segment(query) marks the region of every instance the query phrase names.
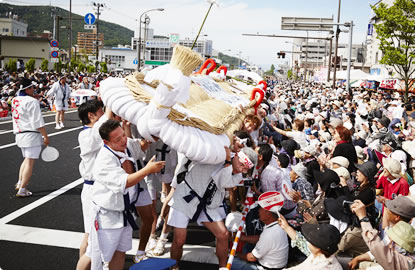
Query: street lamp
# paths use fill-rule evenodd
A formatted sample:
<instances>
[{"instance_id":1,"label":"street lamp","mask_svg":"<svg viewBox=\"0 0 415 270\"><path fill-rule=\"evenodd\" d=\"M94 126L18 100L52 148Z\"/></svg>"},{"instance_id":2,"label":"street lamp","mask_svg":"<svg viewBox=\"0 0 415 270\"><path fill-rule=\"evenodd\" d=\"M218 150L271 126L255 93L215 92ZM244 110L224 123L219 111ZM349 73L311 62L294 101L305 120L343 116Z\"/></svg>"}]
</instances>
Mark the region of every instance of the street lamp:
<instances>
[{"instance_id":1,"label":"street lamp","mask_svg":"<svg viewBox=\"0 0 415 270\"><path fill-rule=\"evenodd\" d=\"M137 49L138 53L137 61L138 59L137 67L137 71L141 70L140 69L141 63L141 29L142 17L147 13L153 11L164 11L164 8L159 8L155 9L151 9L144 12L140 15L139 24L139 37Z\"/></svg>"}]
</instances>

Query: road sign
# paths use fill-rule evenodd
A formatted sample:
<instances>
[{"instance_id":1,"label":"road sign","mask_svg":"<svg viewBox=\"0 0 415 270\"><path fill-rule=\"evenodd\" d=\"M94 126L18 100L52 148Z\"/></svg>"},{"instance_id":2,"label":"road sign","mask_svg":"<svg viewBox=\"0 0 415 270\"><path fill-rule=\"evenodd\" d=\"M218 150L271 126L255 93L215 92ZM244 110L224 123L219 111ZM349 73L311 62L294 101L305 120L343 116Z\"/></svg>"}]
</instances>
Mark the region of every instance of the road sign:
<instances>
[{"instance_id":1,"label":"road sign","mask_svg":"<svg viewBox=\"0 0 415 270\"><path fill-rule=\"evenodd\" d=\"M52 58L57 58L59 56L59 52L57 51L52 51L50 55L51 55Z\"/></svg>"},{"instance_id":2,"label":"road sign","mask_svg":"<svg viewBox=\"0 0 415 270\"><path fill-rule=\"evenodd\" d=\"M90 25L94 24L96 19L94 15L95 14L89 13L87 13L84 18L84 20L86 24Z\"/></svg>"},{"instance_id":3,"label":"road sign","mask_svg":"<svg viewBox=\"0 0 415 270\"><path fill-rule=\"evenodd\" d=\"M176 44L179 43L179 34L170 34L170 38L169 39L170 43Z\"/></svg>"},{"instance_id":4,"label":"road sign","mask_svg":"<svg viewBox=\"0 0 415 270\"><path fill-rule=\"evenodd\" d=\"M51 58L50 61L52 63L58 63L59 62L59 58Z\"/></svg>"},{"instance_id":5,"label":"road sign","mask_svg":"<svg viewBox=\"0 0 415 270\"><path fill-rule=\"evenodd\" d=\"M281 17L281 30L291 30L314 31L333 31L333 25L327 25L333 23L333 18L317 18L297 17Z\"/></svg>"},{"instance_id":6,"label":"road sign","mask_svg":"<svg viewBox=\"0 0 415 270\"><path fill-rule=\"evenodd\" d=\"M138 61L136 57L133 61L133 64L136 65L138 64Z\"/></svg>"},{"instance_id":7,"label":"road sign","mask_svg":"<svg viewBox=\"0 0 415 270\"><path fill-rule=\"evenodd\" d=\"M54 48L59 47L59 44L57 40L51 40L50 42L50 46Z\"/></svg>"},{"instance_id":8,"label":"road sign","mask_svg":"<svg viewBox=\"0 0 415 270\"><path fill-rule=\"evenodd\" d=\"M84 24L84 29L87 30L91 30L96 29L96 25L90 25L86 24L85 26Z\"/></svg>"},{"instance_id":9,"label":"road sign","mask_svg":"<svg viewBox=\"0 0 415 270\"><path fill-rule=\"evenodd\" d=\"M51 51L59 51L59 48L57 47L51 47L51 49L50 47Z\"/></svg>"}]
</instances>

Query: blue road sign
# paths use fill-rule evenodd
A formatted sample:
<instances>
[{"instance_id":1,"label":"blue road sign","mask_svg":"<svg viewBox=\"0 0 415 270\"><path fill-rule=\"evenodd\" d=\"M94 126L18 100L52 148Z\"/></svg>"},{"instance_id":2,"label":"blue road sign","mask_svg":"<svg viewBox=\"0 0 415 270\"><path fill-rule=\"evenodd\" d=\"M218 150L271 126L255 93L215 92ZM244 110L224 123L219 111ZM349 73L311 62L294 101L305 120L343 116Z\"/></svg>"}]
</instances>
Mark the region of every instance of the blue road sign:
<instances>
[{"instance_id":1,"label":"blue road sign","mask_svg":"<svg viewBox=\"0 0 415 270\"><path fill-rule=\"evenodd\" d=\"M133 64L136 65L138 64L138 61L136 57L133 61Z\"/></svg>"},{"instance_id":2,"label":"blue road sign","mask_svg":"<svg viewBox=\"0 0 415 270\"><path fill-rule=\"evenodd\" d=\"M59 45L57 40L53 40L50 42L50 46L53 47L58 47Z\"/></svg>"},{"instance_id":3,"label":"blue road sign","mask_svg":"<svg viewBox=\"0 0 415 270\"><path fill-rule=\"evenodd\" d=\"M59 55L58 51L52 51L50 55L51 55L52 58L57 58Z\"/></svg>"},{"instance_id":4,"label":"blue road sign","mask_svg":"<svg viewBox=\"0 0 415 270\"><path fill-rule=\"evenodd\" d=\"M89 13L87 13L84 18L84 20L86 24L90 25L94 24L96 19L94 15L95 14Z\"/></svg>"}]
</instances>

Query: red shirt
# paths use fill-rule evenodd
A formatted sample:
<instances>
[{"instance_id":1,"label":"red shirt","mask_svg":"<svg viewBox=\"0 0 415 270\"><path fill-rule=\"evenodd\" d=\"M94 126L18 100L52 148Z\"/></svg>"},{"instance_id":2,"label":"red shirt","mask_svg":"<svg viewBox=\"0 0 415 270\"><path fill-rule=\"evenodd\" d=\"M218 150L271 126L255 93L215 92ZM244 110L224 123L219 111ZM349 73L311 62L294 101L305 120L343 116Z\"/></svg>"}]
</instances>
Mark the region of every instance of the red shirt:
<instances>
[{"instance_id":1,"label":"red shirt","mask_svg":"<svg viewBox=\"0 0 415 270\"><path fill-rule=\"evenodd\" d=\"M384 192L383 196L387 199L391 199L390 200L394 199L399 195L407 196L409 192L409 185L406 180L402 177L397 181L393 184L389 181L388 181L387 177L383 176L378 179L377 184L377 189L382 189L382 187Z\"/></svg>"}]
</instances>

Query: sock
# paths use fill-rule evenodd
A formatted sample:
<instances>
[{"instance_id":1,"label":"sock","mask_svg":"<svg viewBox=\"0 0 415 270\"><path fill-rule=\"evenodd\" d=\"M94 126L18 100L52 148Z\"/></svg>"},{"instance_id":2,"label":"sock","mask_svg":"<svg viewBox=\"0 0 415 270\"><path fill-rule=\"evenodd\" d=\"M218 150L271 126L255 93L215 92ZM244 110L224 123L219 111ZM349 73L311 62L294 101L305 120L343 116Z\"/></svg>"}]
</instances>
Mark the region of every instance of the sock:
<instances>
[{"instance_id":1,"label":"sock","mask_svg":"<svg viewBox=\"0 0 415 270\"><path fill-rule=\"evenodd\" d=\"M20 193L24 193L26 189L21 187L18 192Z\"/></svg>"},{"instance_id":2,"label":"sock","mask_svg":"<svg viewBox=\"0 0 415 270\"><path fill-rule=\"evenodd\" d=\"M151 233L150 238L157 239L157 235L156 234L152 234Z\"/></svg>"},{"instance_id":3,"label":"sock","mask_svg":"<svg viewBox=\"0 0 415 270\"><path fill-rule=\"evenodd\" d=\"M17 186L20 186L22 182L23 181L19 180L18 179Z\"/></svg>"},{"instance_id":4,"label":"sock","mask_svg":"<svg viewBox=\"0 0 415 270\"><path fill-rule=\"evenodd\" d=\"M137 250L137 253L135 253L139 256L145 254L145 251Z\"/></svg>"},{"instance_id":5,"label":"sock","mask_svg":"<svg viewBox=\"0 0 415 270\"><path fill-rule=\"evenodd\" d=\"M170 233L162 233L160 236L161 239L167 239L168 238L168 234Z\"/></svg>"}]
</instances>

